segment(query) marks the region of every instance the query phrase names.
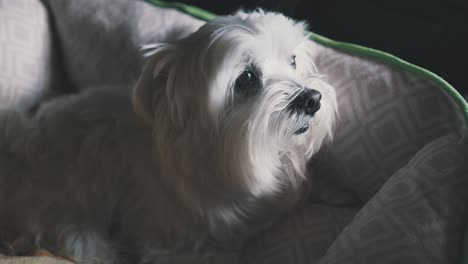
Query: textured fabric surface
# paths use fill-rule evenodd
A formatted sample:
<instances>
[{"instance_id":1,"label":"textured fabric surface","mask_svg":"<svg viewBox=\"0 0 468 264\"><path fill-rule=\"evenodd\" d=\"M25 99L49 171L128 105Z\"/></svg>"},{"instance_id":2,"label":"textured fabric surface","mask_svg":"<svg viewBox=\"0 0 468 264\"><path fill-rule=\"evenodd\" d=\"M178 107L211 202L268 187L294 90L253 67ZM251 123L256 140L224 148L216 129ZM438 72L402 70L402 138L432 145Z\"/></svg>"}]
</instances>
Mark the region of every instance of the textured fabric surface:
<instances>
[{"instance_id":1,"label":"textured fabric surface","mask_svg":"<svg viewBox=\"0 0 468 264\"><path fill-rule=\"evenodd\" d=\"M359 56L347 54L316 44L315 56L317 67L337 90L340 117L333 142L325 148L311 165L313 177L320 186L318 198L293 212L271 228L252 239L239 255L240 263L457 263L461 256L462 236L468 213L466 191L468 187L467 144L459 136L466 127L463 115L452 98L431 81L400 68ZM139 73L143 62L139 46L156 41L164 41L179 37L198 28L202 22L172 9L157 8L141 1L123 0L43 0L51 10L67 73L73 85L80 89L89 89L97 85L131 86ZM350 207L342 204L356 203Z\"/></svg>"},{"instance_id":2,"label":"textured fabric surface","mask_svg":"<svg viewBox=\"0 0 468 264\"><path fill-rule=\"evenodd\" d=\"M54 19L57 32L64 58L64 65L66 73L75 89L80 90L102 85L131 86L138 76L141 70L143 59L140 47L145 44L161 41L166 41L183 36L197 29L203 23L174 10L154 8L145 2L130 0L80 0L76 1L62 0L42 0L50 9Z\"/></svg>"},{"instance_id":3,"label":"textured fabric surface","mask_svg":"<svg viewBox=\"0 0 468 264\"><path fill-rule=\"evenodd\" d=\"M340 119L334 135L334 140L325 152L326 157L324 162L320 164L319 173L325 175L346 188L355 192L363 203L375 194L391 175L408 162L411 157L428 142L440 136L466 127L463 114L454 100L436 85L426 79L404 70L362 57L347 54L325 47L318 45L316 51L316 63L320 71L331 84L336 88L338 100Z\"/></svg>"},{"instance_id":4,"label":"textured fabric surface","mask_svg":"<svg viewBox=\"0 0 468 264\"><path fill-rule=\"evenodd\" d=\"M468 220L468 164L465 160L468 156L468 138L461 139L459 135L451 134L435 140L423 148L409 161L407 165L398 170L385 184L377 194L367 203L339 236L319 263L386 263L410 263L414 264L447 263L460 263L463 249L464 228Z\"/></svg>"},{"instance_id":5,"label":"textured fabric surface","mask_svg":"<svg viewBox=\"0 0 468 264\"><path fill-rule=\"evenodd\" d=\"M49 91L52 80L52 58L51 35L47 13L40 1L36 0L0 0L0 109L13 109L28 110L42 98Z\"/></svg>"},{"instance_id":6,"label":"textured fabric surface","mask_svg":"<svg viewBox=\"0 0 468 264\"><path fill-rule=\"evenodd\" d=\"M55 258L47 257L0 257L0 264L71 264L72 262Z\"/></svg>"},{"instance_id":7,"label":"textured fabric surface","mask_svg":"<svg viewBox=\"0 0 468 264\"><path fill-rule=\"evenodd\" d=\"M320 259L339 234L344 227L351 221L358 210L356 206L342 207L337 207L320 204L308 204L298 209L276 224L271 228L260 234L256 238L249 242L241 254L240 263L257 264L281 264L285 263L306 264L314 263Z\"/></svg>"}]
</instances>

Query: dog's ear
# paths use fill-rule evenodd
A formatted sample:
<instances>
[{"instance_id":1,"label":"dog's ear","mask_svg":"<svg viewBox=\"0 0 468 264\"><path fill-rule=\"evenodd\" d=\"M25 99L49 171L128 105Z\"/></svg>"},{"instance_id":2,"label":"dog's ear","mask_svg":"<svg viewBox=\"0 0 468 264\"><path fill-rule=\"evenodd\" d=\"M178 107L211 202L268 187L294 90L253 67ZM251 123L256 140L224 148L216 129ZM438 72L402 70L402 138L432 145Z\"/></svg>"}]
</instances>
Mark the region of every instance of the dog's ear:
<instances>
[{"instance_id":1,"label":"dog's ear","mask_svg":"<svg viewBox=\"0 0 468 264\"><path fill-rule=\"evenodd\" d=\"M174 46L170 44L156 44L154 45L150 45L151 51L147 53L148 59L138 80L133 90L132 101L135 110L147 123L152 124L154 120L156 98L158 94L165 93L167 89L169 75L175 71L172 69L175 60L174 56L175 56ZM148 47L144 47L144 49L148 49Z\"/></svg>"}]
</instances>

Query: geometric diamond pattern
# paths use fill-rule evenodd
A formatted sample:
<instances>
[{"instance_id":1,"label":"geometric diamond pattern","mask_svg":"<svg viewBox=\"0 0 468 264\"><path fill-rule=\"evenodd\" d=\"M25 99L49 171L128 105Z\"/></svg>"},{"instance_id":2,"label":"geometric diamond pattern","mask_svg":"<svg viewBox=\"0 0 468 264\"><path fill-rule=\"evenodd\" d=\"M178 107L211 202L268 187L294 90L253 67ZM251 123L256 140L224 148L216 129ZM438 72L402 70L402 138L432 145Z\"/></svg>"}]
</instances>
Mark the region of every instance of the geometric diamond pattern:
<instances>
[{"instance_id":1,"label":"geometric diamond pattern","mask_svg":"<svg viewBox=\"0 0 468 264\"><path fill-rule=\"evenodd\" d=\"M362 57L349 55L317 44L316 59L317 68L337 90L340 116L333 143L328 146L327 154L331 163L324 162L322 171L328 171L328 167L337 167L336 162L342 170L333 175L326 176L334 178L348 189L355 192L360 197L361 202L365 202L377 192L385 181L411 158L419 149L432 140L449 132L458 130L464 124L460 120L458 107L451 98L435 84L428 81L424 78L389 65ZM366 183L360 179L365 178ZM359 157L353 155L359 153Z\"/></svg>"},{"instance_id":2,"label":"geometric diamond pattern","mask_svg":"<svg viewBox=\"0 0 468 264\"><path fill-rule=\"evenodd\" d=\"M391 177L374 197L362 208L339 236L319 263L459 263L462 253L463 231L468 221L468 194L466 190L468 186L468 165L465 160L468 155L468 140L460 140L460 134L451 134L435 140L418 152L410 162Z\"/></svg>"}]
</instances>

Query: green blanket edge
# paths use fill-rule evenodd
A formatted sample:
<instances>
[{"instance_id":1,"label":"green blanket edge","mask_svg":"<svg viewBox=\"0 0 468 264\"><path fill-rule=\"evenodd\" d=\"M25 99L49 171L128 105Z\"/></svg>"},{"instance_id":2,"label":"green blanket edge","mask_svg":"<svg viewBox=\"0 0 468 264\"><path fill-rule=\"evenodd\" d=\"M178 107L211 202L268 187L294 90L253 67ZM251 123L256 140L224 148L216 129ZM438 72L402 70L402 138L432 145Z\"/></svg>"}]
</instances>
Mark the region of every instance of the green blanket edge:
<instances>
[{"instance_id":1,"label":"green blanket edge","mask_svg":"<svg viewBox=\"0 0 468 264\"><path fill-rule=\"evenodd\" d=\"M458 91L446 81L436 74L426 69L406 61L398 57L382 51L355 44L337 41L327 38L316 33L310 32L310 39L322 45L350 54L361 55L387 63L421 76L427 78L435 83L452 97L458 105L464 116L465 127L468 127L468 103ZM196 18L207 21L216 18L217 15L201 8L179 2L168 2L160 0L145 0L145 1L160 7L177 9Z\"/></svg>"}]
</instances>

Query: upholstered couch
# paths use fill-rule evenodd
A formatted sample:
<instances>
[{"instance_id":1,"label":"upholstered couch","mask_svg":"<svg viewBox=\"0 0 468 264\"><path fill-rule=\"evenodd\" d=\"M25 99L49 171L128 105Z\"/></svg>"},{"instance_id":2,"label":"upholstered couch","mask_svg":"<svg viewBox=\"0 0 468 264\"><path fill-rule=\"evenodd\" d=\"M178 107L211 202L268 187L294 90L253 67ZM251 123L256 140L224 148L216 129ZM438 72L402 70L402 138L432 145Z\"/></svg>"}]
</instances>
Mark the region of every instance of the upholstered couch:
<instances>
[{"instance_id":1,"label":"upholstered couch","mask_svg":"<svg viewBox=\"0 0 468 264\"><path fill-rule=\"evenodd\" d=\"M360 46L337 42L312 34L311 39L315 44L315 61L319 70L337 90L340 117L333 142L311 161L311 175L317 187L308 202L277 223L248 242L244 249L236 253L240 263L461 263L465 228L468 221L468 105L450 85L434 74L390 55ZM75 92L103 85L132 86L138 75L144 62L138 47L144 44L161 41L196 30L206 20L214 16L202 10L182 5L172 5L160 1L110 0L0 0L0 109L14 109L33 113L40 103L65 93ZM31 258L0 258L0 263L52 263L60 260L35 257Z\"/></svg>"}]
</instances>

